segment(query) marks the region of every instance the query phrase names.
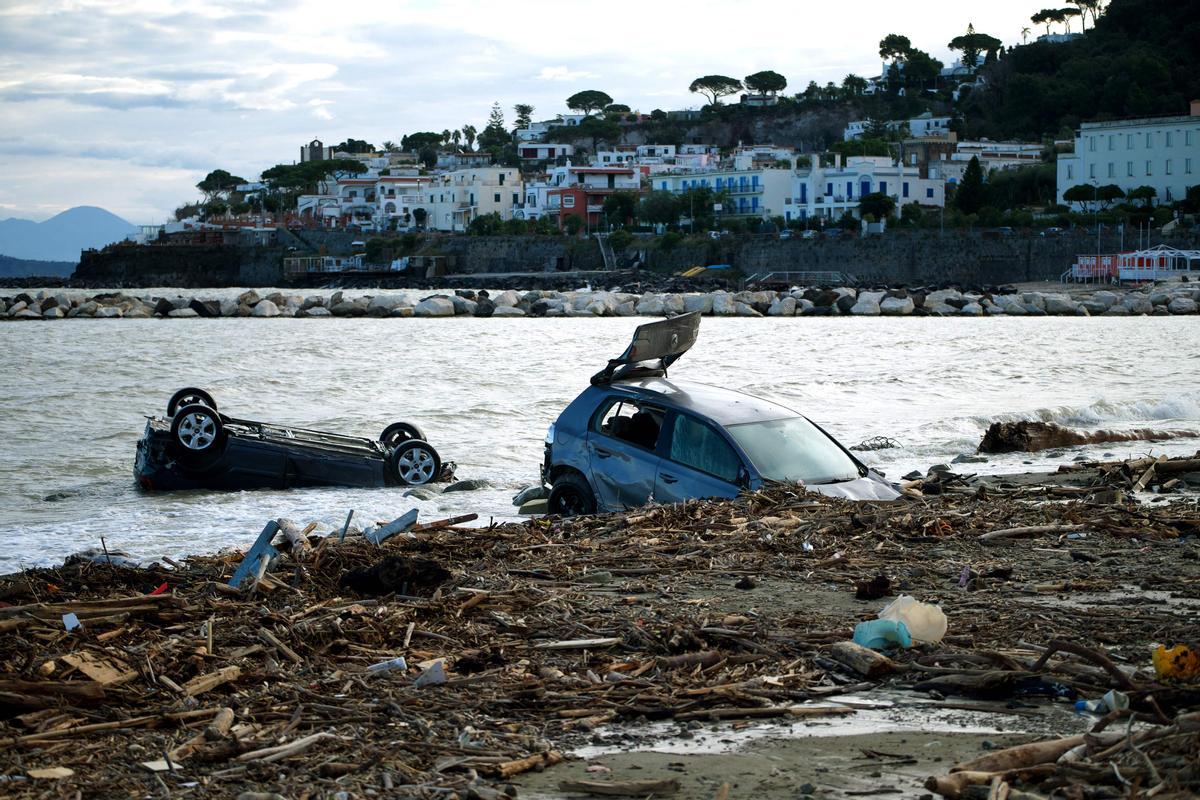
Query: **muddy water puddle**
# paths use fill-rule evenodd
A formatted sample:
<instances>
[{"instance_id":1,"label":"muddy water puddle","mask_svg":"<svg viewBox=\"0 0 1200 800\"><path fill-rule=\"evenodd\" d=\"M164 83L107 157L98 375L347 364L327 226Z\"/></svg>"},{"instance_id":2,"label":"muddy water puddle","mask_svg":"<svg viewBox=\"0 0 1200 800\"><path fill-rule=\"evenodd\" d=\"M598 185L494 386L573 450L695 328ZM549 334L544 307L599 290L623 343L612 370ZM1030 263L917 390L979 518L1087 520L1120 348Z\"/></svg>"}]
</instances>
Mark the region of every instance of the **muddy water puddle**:
<instances>
[{"instance_id":1,"label":"muddy water puddle","mask_svg":"<svg viewBox=\"0 0 1200 800\"><path fill-rule=\"evenodd\" d=\"M1046 704L1002 714L982 706L979 710L943 707L918 695L875 692L863 695L841 696L810 706L855 708L855 714L765 723L649 723L638 726L607 726L596 731L589 742L571 751L572 760L539 774L523 776L517 783L523 797L545 800L575 796L558 788L562 781L585 780L596 781L677 780L680 788L673 796L684 798L711 798L725 782L730 786L729 797L768 800L779 798L876 796L914 799L928 793L922 785L927 776L944 773L955 763L973 758L989 750L1052 735L1066 735L1086 730L1093 720L1075 714L1063 704Z\"/></svg>"}]
</instances>

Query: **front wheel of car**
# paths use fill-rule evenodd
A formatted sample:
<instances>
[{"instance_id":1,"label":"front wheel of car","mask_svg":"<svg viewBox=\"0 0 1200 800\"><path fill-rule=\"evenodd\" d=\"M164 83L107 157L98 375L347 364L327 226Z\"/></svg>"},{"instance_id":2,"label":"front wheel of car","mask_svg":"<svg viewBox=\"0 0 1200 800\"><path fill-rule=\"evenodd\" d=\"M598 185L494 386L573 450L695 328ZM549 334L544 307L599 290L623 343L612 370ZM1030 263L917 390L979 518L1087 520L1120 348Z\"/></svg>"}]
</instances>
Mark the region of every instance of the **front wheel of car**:
<instances>
[{"instance_id":1,"label":"front wheel of car","mask_svg":"<svg viewBox=\"0 0 1200 800\"><path fill-rule=\"evenodd\" d=\"M572 474L565 474L554 481L547 503L548 513L564 517L587 515L595 513L596 509L595 497L590 487L582 477Z\"/></svg>"},{"instance_id":2,"label":"front wheel of car","mask_svg":"<svg viewBox=\"0 0 1200 800\"><path fill-rule=\"evenodd\" d=\"M442 466L440 457L435 449L428 442L417 439L410 439L403 442L393 449L390 459L390 463L393 475L400 483L416 486L426 484L437 479L441 472Z\"/></svg>"},{"instance_id":3,"label":"front wheel of car","mask_svg":"<svg viewBox=\"0 0 1200 800\"><path fill-rule=\"evenodd\" d=\"M167 412L167 417L174 417L177 411L185 406L196 405L204 405L217 412L217 404L209 393L201 389L193 387L188 387L179 390L173 394L168 403Z\"/></svg>"},{"instance_id":4,"label":"front wheel of car","mask_svg":"<svg viewBox=\"0 0 1200 800\"><path fill-rule=\"evenodd\" d=\"M416 425L405 422L397 422L386 427L380 435L379 441L387 446L394 447L407 440L426 440L426 436Z\"/></svg>"}]
</instances>

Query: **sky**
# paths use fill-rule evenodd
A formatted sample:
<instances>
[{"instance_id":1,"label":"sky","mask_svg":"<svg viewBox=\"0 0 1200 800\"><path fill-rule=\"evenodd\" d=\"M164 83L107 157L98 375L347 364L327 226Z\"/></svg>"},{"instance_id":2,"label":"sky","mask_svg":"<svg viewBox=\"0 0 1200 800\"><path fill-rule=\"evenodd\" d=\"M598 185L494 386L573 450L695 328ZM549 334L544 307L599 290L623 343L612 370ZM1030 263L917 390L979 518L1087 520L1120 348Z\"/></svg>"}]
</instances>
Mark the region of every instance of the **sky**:
<instances>
[{"instance_id":1,"label":"sky","mask_svg":"<svg viewBox=\"0 0 1200 800\"><path fill-rule=\"evenodd\" d=\"M531 103L539 120L566 112L565 98L582 89L600 89L635 110L697 108L704 100L686 89L697 76L716 73L738 78L768 68L785 75L791 93L853 73L868 77L879 74L878 41L888 33L900 33L947 64L955 59L945 44L971 24L1009 44L1017 44L1039 1L967 4L955 0L824 3L771 1L581 0L359 0L344 5L323 0L0 0L0 216L42 220L75 205L99 205L138 225L165 222L177 206L200 198L194 184L217 167L252 180L266 167L298 160L300 146L315 137L330 146L351 137L379 144L415 131L484 126L493 102L501 103L511 127L514 103Z\"/></svg>"}]
</instances>

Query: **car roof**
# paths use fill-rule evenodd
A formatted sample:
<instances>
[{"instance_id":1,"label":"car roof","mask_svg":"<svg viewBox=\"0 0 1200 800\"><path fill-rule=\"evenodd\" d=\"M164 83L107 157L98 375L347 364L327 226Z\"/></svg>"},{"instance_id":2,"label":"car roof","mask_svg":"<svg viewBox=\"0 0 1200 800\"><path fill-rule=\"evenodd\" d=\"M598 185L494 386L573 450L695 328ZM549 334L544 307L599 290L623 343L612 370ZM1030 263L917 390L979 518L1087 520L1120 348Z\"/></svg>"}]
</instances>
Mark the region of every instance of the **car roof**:
<instances>
[{"instance_id":1,"label":"car roof","mask_svg":"<svg viewBox=\"0 0 1200 800\"><path fill-rule=\"evenodd\" d=\"M772 402L740 392L706 384L689 381L676 381L655 377L613 381L610 387L660 402L665 405L692 411L709 418L723 426L801 416L797 412Z\"/></svg>"}]
</instances>

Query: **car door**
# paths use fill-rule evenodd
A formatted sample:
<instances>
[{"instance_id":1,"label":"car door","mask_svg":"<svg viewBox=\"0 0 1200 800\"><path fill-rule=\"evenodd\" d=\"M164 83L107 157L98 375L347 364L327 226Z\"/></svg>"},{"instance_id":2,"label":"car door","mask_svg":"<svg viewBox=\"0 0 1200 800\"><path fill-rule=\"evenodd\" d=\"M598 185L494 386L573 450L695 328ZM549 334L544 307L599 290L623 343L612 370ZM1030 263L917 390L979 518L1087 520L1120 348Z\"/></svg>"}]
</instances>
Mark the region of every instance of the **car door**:
<instances>
[{"instance_id":1,"label":"car door","mask_svg":"<svg viewBox=\"0 0 1200 800\"><path fill-rule=\"evenodd\" d=\"M707 420L682 412L674 412L666 419L663 455L659 462L654 489L654 500L663 503L677 503L692 498L734 498L740 492L739 478L747 472L741 458L723 433Z\"/></svg>"},{"instance_id":2,"label":"car door","mask_svg":"<svg viewBox=\"0 0 1200 800\"><path fill-rule=\"evenodd\" d=\"M603 510L621 510L644 505L653 494L659 457L657 450L661 435L661 421L665 415L662 410L621 395L612 395L601 403L589 426L588 439L589 465L599 507Z\"/></svg>"}]
</instances>

